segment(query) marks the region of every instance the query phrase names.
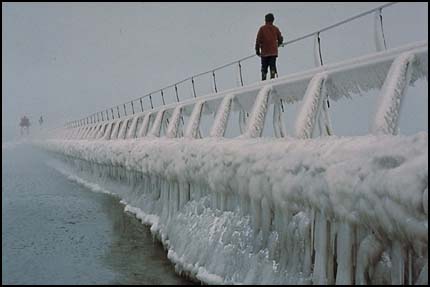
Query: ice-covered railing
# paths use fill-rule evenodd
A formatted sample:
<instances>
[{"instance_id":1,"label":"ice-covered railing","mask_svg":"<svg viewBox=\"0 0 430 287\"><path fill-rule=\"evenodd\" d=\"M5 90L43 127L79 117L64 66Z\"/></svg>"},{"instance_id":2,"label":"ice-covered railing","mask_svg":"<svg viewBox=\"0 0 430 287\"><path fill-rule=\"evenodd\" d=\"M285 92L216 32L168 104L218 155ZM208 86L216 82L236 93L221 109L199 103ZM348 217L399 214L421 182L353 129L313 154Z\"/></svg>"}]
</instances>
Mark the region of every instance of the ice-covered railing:
<instances>
[{"instance_id":1,"label":"ice-covered railing","mask_svg":"<svg viewBox=\"0 0 430 287\"><path fill-rule=\"evenodd\" d=\"M231 85L222 87L217 78L223 75L222 79L236 77L236 85L241 87L245 85L245 80L242 66L255 59L257 55L253 54L245 57L212 69L189 77L173 84L151 92L143 96L125 103L94 113L81 119L66 123L66 127L79 127L129 116L141 111L141 112L151 110L158 106L165 106L169 101L180 102L190 96L195 98L203 95L198 90L198 82L202 87L211 86L212 93L218 93L223 88L234 88ZM388 48L384 33L382 11L386 8L396 4L396 2L390 2L348 18L344 20L320 29L316 31L288 41L282 44L281 47L287 47L295 43L301 42L313 37L314 39L314 49L315 63L317 66L325 64L323 60L321 45L322 38L325 32L333 30L350 22L373 14L374 28L374 38L376 50L381 51ZM282 48L280 52L282 54Z\"/></svg>"},{"instance_id":2,"label":"ice-covered railing","mask_svg":"<svg viewBox=\"0 0 430 287\"><path fill-rule=\"evenodd\" d=\"M316 135L332 135L336 133L331 124L327 99L331 100L333 106L340 99L375 89L379 90L376 115L371 120L372 126L369 132L374 133L396 134L401 110L401 104L408 86L421 78L426 78L428 74L428 42L419 42L334 64L322 66L300 73L290 75L210 95L163 106L117 119L61 130L64 137L68 139L114 139L137 138L145 136L191 137L198 138L209 136L223 136L228 128L235 128L240 131L236 136L247 137L260 137L264 128L271 128L275 137L287 137L310 138ZM281 114L286 106L294 103L299 103L299 110L295 122L295 132L287 134ZM232 122L232 113L239 113L238 123ZM212 130L204 134L203 130L208 126ZM270 108L271 114L267 114Z\"/></svg>"}]
</instances>

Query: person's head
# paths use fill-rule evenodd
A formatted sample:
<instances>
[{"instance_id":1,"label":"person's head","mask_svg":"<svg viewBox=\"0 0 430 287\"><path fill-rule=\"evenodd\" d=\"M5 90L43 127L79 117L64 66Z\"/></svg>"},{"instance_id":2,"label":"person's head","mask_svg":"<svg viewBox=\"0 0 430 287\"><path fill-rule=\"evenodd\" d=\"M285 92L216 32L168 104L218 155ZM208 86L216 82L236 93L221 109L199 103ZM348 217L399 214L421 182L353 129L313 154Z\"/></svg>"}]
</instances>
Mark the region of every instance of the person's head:
<instances>
[{"instance_id":1,"label":"person's head","mask_svg":"<svg viewBox=\"0 0 430 287\"><path fill-rule=\"evenodd\" d=\"M269 13L265 15L265 22L268 23L273 23L274 21L274 15L271 13Z\"/></svg>"}]
</instances>

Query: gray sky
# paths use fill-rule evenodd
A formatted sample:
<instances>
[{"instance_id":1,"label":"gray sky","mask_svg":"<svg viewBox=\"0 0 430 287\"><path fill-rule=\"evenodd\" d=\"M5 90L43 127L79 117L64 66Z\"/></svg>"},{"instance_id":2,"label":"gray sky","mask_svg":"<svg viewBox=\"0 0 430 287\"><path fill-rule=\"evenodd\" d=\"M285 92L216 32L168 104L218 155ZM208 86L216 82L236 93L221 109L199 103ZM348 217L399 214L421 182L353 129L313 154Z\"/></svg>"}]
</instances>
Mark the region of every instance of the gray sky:
<instances>
[{"instance_id":1,"label":"gray sky","mask_svg":"<svg viewBox=\"0 0 430 287\"><path fill-rule=\"evenodd\" d=\"M3 3L2 11L2 138L10 139L18 134L18 120L24 114L28 114L34 126L42 113L49 125L58 126L69 120L77 119L89 114L144 95L149 92L183 79L195 73L202 72L253 53L256 32L264 22L264 15L271 11L275 16L275 23L280 29L287 41L384 3L267 3L57 3ZM428 26L428 3L400 3L384 10L384 26L389 47L398 46L412 41L427 40ZM371 16L322 36L323 54L327 63L375 51L373 40L373 17ZM283 75L313 67L312 40L281 51L278 62L279 75ZM247 82L259 79L258 62L253 69L247 68ZM428 93L427 83L418 86L418 93Z\"/></svg>"}]
</instances>

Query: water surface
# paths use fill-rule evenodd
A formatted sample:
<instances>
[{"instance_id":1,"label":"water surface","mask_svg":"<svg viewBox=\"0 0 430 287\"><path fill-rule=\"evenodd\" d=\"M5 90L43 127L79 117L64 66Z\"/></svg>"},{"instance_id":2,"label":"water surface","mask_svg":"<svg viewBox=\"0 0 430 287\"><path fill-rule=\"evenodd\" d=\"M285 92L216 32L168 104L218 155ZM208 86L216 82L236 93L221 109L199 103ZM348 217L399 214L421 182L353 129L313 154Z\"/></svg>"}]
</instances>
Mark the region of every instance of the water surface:
<instances>
[{"instance_id":1,"label":"water surface","mask_svg":"<svg viewBox=\"0 0 430 287\"><path fill-rule=\"evenodd\" d=\"M25 144L11 145L2 148L2 284L171 284L180 285L192 283L178 276L161 245L158 241L154 241L148 227L141 224L134 216L124 212L123 205L119 203L119 199L106 194L92 192L79 184L70 181L57 171L45 164L50 158L38 149Z\"/></svg>"}]
</instances>

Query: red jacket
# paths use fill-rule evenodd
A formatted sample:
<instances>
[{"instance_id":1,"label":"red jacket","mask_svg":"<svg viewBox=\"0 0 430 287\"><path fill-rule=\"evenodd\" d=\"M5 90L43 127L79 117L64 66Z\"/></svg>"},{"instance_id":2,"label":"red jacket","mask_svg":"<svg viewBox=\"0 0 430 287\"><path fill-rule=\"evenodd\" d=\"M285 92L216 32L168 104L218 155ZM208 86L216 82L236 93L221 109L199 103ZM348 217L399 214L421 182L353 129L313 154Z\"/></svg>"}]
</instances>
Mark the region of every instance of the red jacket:
<instances>
[{"instance_id":1,"label":"red jacket","mask_svg":"<svg viewBox=\"0 0 430 287\"><path fill-rule=\"evenodd\" d=\"M271 23L266 23L265 25L261 26L259 30L257 35L255 47L257 52L261 47L261 57L272 56L278 56L278 46L282 44L283 38L280 31L276 26Z\"/></svg>"}]
</instances>

